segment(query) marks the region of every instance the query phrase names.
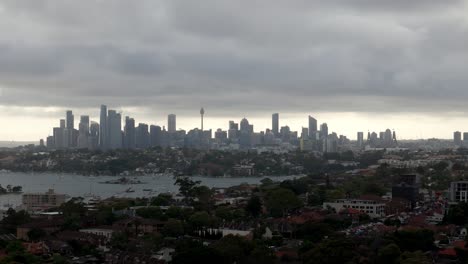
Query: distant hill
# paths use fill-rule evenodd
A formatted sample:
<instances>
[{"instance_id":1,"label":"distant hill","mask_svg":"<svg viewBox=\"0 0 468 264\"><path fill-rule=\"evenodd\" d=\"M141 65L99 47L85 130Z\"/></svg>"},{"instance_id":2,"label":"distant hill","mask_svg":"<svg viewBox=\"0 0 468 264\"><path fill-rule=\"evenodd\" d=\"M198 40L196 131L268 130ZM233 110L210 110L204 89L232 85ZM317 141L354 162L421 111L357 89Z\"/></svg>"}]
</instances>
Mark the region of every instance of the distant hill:
<instances>
[{"instance_id":1,"label":"distant hill","mask_svg":"<svg viewBox=\"0 0 468 264\"><path fill-rule=\"evenodd\" d=\"M32 144L38 145L38 142L34 141L0 141L0 147L4 147L11 148L21 146Z\"/></svg>"}]
</instances>

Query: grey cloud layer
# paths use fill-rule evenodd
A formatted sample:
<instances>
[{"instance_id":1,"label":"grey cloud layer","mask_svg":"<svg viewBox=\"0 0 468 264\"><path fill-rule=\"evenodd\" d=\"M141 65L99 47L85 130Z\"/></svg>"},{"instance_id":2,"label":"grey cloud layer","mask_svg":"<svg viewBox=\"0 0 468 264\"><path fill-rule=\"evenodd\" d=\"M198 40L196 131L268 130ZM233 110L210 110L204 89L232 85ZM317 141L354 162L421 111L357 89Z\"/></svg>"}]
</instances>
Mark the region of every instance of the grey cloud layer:
<instances>
[{"instance_id":1,"label":"grey cloud layer","mask_svg":"<svg viewBox=\"0 0 468 264\"><path fill-rule=\"evenodd\" d=\"M466 63L468 59L468 22L466 1L457 0L449 1L428 0L410 1L365 0L329 1L225 1L215 0L193 1L33 1L0 0L0 71L1 105L80 107L94 107L102 103L126 107L140 107L146 105L153 110L168 109L181 110L204 106L216 109L219 115L241 109L246 112L260 112L283 111L287 112L340 111L372 112L377 111L465 111L463 102L468 98Z\"/></svg>"}]
</instances>

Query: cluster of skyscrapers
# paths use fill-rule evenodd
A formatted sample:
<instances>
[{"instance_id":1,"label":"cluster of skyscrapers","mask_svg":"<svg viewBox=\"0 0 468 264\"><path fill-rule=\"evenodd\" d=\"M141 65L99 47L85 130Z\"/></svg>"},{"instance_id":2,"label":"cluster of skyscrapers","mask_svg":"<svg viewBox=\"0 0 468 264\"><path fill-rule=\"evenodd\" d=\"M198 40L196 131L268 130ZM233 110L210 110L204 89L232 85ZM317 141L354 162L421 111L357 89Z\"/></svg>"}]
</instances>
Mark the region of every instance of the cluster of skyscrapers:
<instances>
[{"instance_id":1,"label":"cluster of skyscrapers","mask_svg":"<svg viewBox=\"0 0 468 264\"><path fill-rule=\"evenodd\" d=\"M455 132L454 133L454 144L459 147L468 147L468 132L463 132L457 131Z\"/></svg>"},{"instance_id":2,"label":"cluster of skyscrapers","mask_svg":"<svg viewBox=\"0 0 468 264\"><path fill-rule=\"evenodd\" d=\"M384 131L378 134L375 132L368 132L367 139L367 141L364 141L364 133L362 132L358 132L357 139L357 144L359 147L368 146L372 148L389 148L396 147L397 145L397 140L395 131L392 132L389 128Z\"/></svg>"},{"instance_id":3,"label":"cluster of skyscrapers","mask_svg":"<svg viewBox=\"0 0 468 264\"><path fill-rule=\"evenodd\" d=\"M168 115L167 126L150 125L143 123L136 124L135 119L127 116L123 119L121 114L102 105L100 111L100 118L99 123L90 121L89 116L81 116L78 129L74 128L74 116L71 110L66 112L66 119L61 119L59 127L53 128L53 135L47 138L47 147L51 149L66 149L70 148L87 149L142 149L159 146L164 147L184 147L208 149L222 149L227 150L246 149L264 147L268 148L295 149L299 148L304 151L337 152L350 145L350 141L344 136L329 132L328 126L325 122L319 126L316 119L311 116L308 117L308 127L303 127L299 136L297 131L293 131L287 126L280 126L279 113L272 114L272 128L259 132L254 132L254 127L245 117L238 123L230 120L228 130L218 129L214 132L214 139L212 135L212 130L204 130L203 120L205 112L204 108L200 109L201 123L200 129L196 128L187 132L176 128L176 115L172 114ZM395 133L388 129L380 134L379 138L375 132L368 134L367 142L364 142L363 132L358 132L357 146L362 148L365 144L374 147L393 147L396 141Z\"/></svg>"}]
</instances>

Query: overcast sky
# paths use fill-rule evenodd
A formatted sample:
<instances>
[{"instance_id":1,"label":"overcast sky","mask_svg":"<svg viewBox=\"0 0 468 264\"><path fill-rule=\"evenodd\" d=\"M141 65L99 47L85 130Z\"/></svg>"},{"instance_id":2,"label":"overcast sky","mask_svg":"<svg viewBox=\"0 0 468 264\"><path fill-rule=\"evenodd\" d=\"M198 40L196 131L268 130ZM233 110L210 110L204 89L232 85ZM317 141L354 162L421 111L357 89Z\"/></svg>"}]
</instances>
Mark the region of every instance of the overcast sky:
<instances>
[{"instance_id":1,"label":"overcast sky","mask_svg":"<svg viewBox=\"0 0 468 264\"><path fill-rule=\"evenodd\" d=\"M74 110L76 121L81 113L97 118L100 103L135 117L136 121L166 125L166 114L175 113L178 117L177 127L187 129L199 126L198 113L201 106L206 108L206 127L227 129L228 119L239 120L245 116L255 124L255 131L271 127L271 113L280 112L280 125L289 124L294 131L307 124L307 115L313 115L321 122L327 122L331 130L355 138L356 131L396 129L400 138L440 137L449 139L455 130L468 130L468 1L456 0L445 1L437 0L324 0L281 1L261 0L239 1L207 0L199 1L149 0L127 1L111 0L78 1L74 0L0 0L0 121L3 125L0 134L1 140L35 140L50 135L67 108Z\"/></svg>"}]
</instances>

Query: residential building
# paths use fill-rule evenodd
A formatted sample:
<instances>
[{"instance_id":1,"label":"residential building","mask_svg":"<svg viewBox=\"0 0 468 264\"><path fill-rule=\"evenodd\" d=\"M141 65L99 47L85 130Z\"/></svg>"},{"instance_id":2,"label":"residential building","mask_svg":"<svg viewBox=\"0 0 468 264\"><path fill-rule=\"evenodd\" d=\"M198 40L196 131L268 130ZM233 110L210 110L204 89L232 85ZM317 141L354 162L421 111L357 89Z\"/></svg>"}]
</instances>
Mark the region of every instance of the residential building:
<instances>
[{"instance_id":1,"label":"residential building","mask_svg":"<svg viewBox=\"0 0 468 264\"><path fill-rule=\"evenodd\" d=\"M367 214L372 218L379 218L385 216L385 203L378 201L374 200L354 199L339 199L332 202L325 202L323 205L323 209L332 208L338 213L343 210L348 209L354 209L358 210Z\"/></svg>"},{"instance_id":2,"label":"residential building","mask_svg":"<svg viewBox=\"0 0 468 264\"><path fill-rule=\"evenodd\" d=\"M46 193L26 193L22 195L22 204L24 208L28 211L41 211L60 206L61 204L65 203L66 198L66 194L59 194L55 193L53 189L49 189Z\"/></svg>"}]
</instances>

